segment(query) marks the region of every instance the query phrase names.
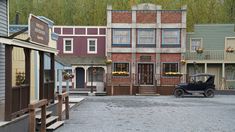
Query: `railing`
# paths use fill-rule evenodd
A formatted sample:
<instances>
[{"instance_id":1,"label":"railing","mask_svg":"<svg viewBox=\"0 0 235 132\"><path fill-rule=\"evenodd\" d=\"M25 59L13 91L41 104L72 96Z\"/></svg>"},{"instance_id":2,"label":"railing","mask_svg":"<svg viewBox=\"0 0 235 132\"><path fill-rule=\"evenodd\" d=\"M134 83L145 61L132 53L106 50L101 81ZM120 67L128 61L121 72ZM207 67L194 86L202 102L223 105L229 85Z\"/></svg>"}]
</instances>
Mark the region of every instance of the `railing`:
<instances>
[{"instance_id":1,"label":"railing","mask_svg":"<svg viewBox=\"0 0 235 132\"><path fill-rule=\"evenodd\" d=\"M234 52L232 53L225 52L224 50L204 50L203 53L191 52L187 51L185 54L185 60L229 60L227 61L231 60L235 60L235 54Z\"/></svg>"},{"instance_id":2,"label":"railing","mask_svg":"<svg viewBox=\"0 0 235 132\"><path fill-rule=\"evenodd\" d=\"M47 81L49 82L45 82L44 84L44 88L43 92L44 90L43 98L48 100L48 102L53 102L54 100L54 82L52 81Z\"/></svg>"},{"instance_id":3,"label":"railing","mask_svg":"<svg viewBox=\"0 0 235 132\"><path fill-rule=\"evenodd\" d=\"M29 106L29 132L35 132L36 128L36 122L35 118L36 114L35 112L36 108L41 108L41 123L40 132L46 132L46 109L47 101L48 100L44 99L39 101L29 104L28 108Z\"/></svg>"},{"instance_id":4,"label":"railing","mask_svg":"<svg viewBox=\"0 0 235 132\"><path fill-rule=\"evenodd\" d=\"M28 85L22 85L18 86L12 87L12 117L15 117L19 115L23 114L28 111L28 106L30 99L30 86Z\"/></svg>"},{"instance_id":5,"label":"railing","mask_svg":"<svg viewBox=\"0 0 235 132\"><path fill-rule=\"evenodd\" d=\"M58 114L57 112L59 118L58 119L60 122L62 119L62 110L63 100L65 100L65 112L66 116L65 114L67 120L68 118L69 120L69 97L67 92L63 93L58 95L58 102L59 100L58 107L58 112L57 110Z\"/></svg>"}]
</instances>

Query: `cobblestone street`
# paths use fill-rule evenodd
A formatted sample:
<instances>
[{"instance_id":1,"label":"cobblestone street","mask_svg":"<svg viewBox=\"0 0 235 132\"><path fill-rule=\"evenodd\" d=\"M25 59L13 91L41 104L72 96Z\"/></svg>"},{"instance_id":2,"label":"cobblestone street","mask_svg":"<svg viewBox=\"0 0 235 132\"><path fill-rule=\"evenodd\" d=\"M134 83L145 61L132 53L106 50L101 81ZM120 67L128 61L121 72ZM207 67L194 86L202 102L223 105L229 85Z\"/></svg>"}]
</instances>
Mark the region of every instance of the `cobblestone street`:
<instances>
[{"instance_id":1,"label":"cobblestone street","mask_svg":"<svg viewBox=\"0 0 235 132\"><path fill-rule=\"evenodd\" d=\"M235 95L226 96L218 95L214 98L194 97L176 98L172 96L119 96L91 97L87 97L80 105L73 108L70 113L70 120L65 123L62 127L57 130L57 132L139 132L177 132L235 132Z\"/></svg>"}]
</instances>

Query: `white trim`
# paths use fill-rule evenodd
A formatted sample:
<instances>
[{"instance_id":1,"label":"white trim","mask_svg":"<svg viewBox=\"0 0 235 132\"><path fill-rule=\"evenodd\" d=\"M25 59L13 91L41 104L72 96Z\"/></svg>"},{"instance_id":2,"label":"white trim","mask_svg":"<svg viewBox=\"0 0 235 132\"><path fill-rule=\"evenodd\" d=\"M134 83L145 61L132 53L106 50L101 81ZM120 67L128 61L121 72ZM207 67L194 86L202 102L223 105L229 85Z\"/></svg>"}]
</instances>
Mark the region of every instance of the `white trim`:
<instances>
[{"instance_id":1,"label":"white trim","mask_svg":"<svg viewBox=\"0 0 235 132\"><path fill-rule=\"evenodd\" d=\"M225 39L224 50L228 49L227 48L227 43L228 39L235 39L235 37L225 37Z\"/></svg>"},{"instance_id":2,"label":"white trim","mask_svg":"<svg viewBox=\"0 0 235 132\"><path fill-rule=\"evenodd\" d=\"M43 47L43 45L39 45L35 43L32 43L23 41L16 39L0 38L0 43L2 43L8 45L12 45L22 47L29 48L35 50L47 52L52 53L58 54L56 53L59 51L54 48L48 47L44 45Z\"/></svg>"},{"instance_id":3,"label":"white trim","mask_svg":"<svg viewBox=\"0 0 235 132\"><path fill-rule=\"evenodd\" d=\"M75 28L73 28L73 35L75 35Z\"/></svg>"},{"instance_id":4,"label":"white trim","mask_svg":"<svg viewBox=\"0 0 235 132\"><path fill-rule=\"evenodd\" d=\"M85 29L85 34L87 37L87 31L88 31L86 27Z\"/></svg>"},{"instance_id":5,"label":"white trim","mask_svg":"<svg viewBox=\"0 0 235 132\"><path fill-rule=\"evenodd\" d=\"M97 35L100 35L100 28L97 28Z\"/></svg>"},{"instance_id":6,"label":"white trim","mask_svg":"<svg viewBox=\"0 0 235 132\"><path fill-rule=\"evenodd\" d=\"M192 51L191 47L192 49L191 45L192 47L192 39L198 39L199 40L200 38L201 42L200 48L203 48L203 38L202 37L198 38L191 38L190 36L190 52L195 52L197 51Z\"/></svg>"},{"instance_id":7,"label":"white trim","mask_svg":"<svg viewBox=\"0 0 235 132\"><path fill-rule=\"evenodd\" d=\"M73 38L63 38L63 53L73 53ZM65 51L65 42L66 40L70 40L71 42L71 51Z\"/></svg>"},{"instance_id":8,"label":"white trim","mask_svg":"<svg viewBox=\"0 0 235 132\"><path fill-rule=\"evenodd\" d=\"M87 53L90 54L97 54L97 39L95 38L88 38L87 41ZM95 41L95 51L91 51L89 50L90 48L89 49L90 45L90 41L92 40Z\"/></svg>"},{"instance_id":9,"label":"white trim","mask_svg":"<svg viewBox=\"0 0 235 132\"><path fill-rule=\"evenodd\" d=\"M53 27L57 28L108 28L105 26L64 26L63 26L58 25Z\"/></svg>"},{"instance_id":10,"label":"white trim","mask_svg":"<svg viewBox=\"0 0 235 132\"><path fill-rule=\"evenodd\" d=\"M70 34L72 35L67 34L65 35L58 35L61 36L71 36L69 37L73 36L77 36L77 37L81 36L85 36L90 37L88 36L93 37L106 37L106 35L89 35L85 34L87 35L82 35L78 34L74 35Z\"/></svg>"}]
</instances>

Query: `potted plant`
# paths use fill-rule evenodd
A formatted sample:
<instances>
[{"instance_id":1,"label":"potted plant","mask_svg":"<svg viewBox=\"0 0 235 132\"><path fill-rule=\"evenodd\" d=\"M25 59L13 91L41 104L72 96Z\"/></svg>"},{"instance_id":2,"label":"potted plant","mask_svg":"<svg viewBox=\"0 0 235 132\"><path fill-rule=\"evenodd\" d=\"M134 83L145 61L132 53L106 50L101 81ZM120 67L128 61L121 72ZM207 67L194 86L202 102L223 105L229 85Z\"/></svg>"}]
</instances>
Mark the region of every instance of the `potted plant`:
<instances>
[{"instance_id":1,"label":"potted plant","mask_svg":"<svg viewBox=\"0 0 235 132\"><path fill-rule=\"evenodd\" d=\"M203 48L200 48L200 47L196 49L196 52L200 54L201 53L203 53Z\"/></svg>"},{"instance_id":2,"label":"potted plant","mask_svg":"<svg viewBox=\"0 0 235 132\"><path fill-rule=\"evenodd\" d=\"M234 48L233 48L229 46L226 50L227 53L233 53L234 52Z\"/></svg>"},{"instance_id":3,"label":"potted plant","mask_svg":"<svg viewBox=\"0 0 235 132\"><path fill-rule=\"evenodd\" d=\"M23 72L17 72L16 75L16 85L18 86L24 84L25 80L25 73Z\"/></svg>"},{"instance_id":4,"label":"potted plant","mask_svg":"<svg viewBox=\"0 0 235 132\"><path fill-rule=\"evenodd\" d=\"M110 59L106 59L105 61L105 65L106 63L107 65L112 63L112 60Z\"/></svg>"},{"instance_id":5,"label":"potted plant","mask_svg":"<svg viewBox=\"0 0 235 132\"><path fill-rule=\"evenodd\" d=\"M181 60L181 64L184 64L182 65L186 64L186 60Z\"/></svg>"},{"instance_id":6,"label":"potted plant","mask_svg":"<svg viewBox=\"0 0 235 132\"><path fill-rule=\"evenodd\" d=\"M128 76L129 74L129 72L123 71L116 71L112 72L112 75L115 76Z\"/></svg>"},{"instance_id":7,"label":"potted plant","mask_svg":"<svg viewBox=\"0 0 235 132\"><path fill-rule=\"evenodd\" d=\"M74 75L66 72L63 72L63 78L64 80L68 80L74 78Z\"/></svg>"},{"instance_id":8,"label":"potted plant","mask_svg":"<svg viewBox=\"0 0 235 132\"><path fill-rule=\"evenodd\" d=\"M169 76L182 76L183 74L179 72L165 72L164 75Z\"/></svg>"}]
</instances>

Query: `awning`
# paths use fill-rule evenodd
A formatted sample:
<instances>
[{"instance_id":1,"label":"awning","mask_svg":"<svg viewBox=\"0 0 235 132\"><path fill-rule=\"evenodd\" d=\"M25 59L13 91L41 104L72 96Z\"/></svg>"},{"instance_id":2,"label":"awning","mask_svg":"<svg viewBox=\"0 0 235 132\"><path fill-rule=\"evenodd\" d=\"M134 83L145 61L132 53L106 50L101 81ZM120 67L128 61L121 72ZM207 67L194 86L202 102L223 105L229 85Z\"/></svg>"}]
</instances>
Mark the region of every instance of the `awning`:
<instances>
[{"instance_id":1,"label":"awning","mask_svg":"<svg viewBox=\"0 0 235 132\"><path fill-rule=\"evenodd\" d=\"M5 37L0 37L0 43L7 45L10 45L19 47L33 49L31 50L43 51L45 52L57 54L58 52L58 50L54 48L48 47L47 46L34 43L25 41L24 40L14 39L9 38Z\"/></svg>"}]
</instances>

